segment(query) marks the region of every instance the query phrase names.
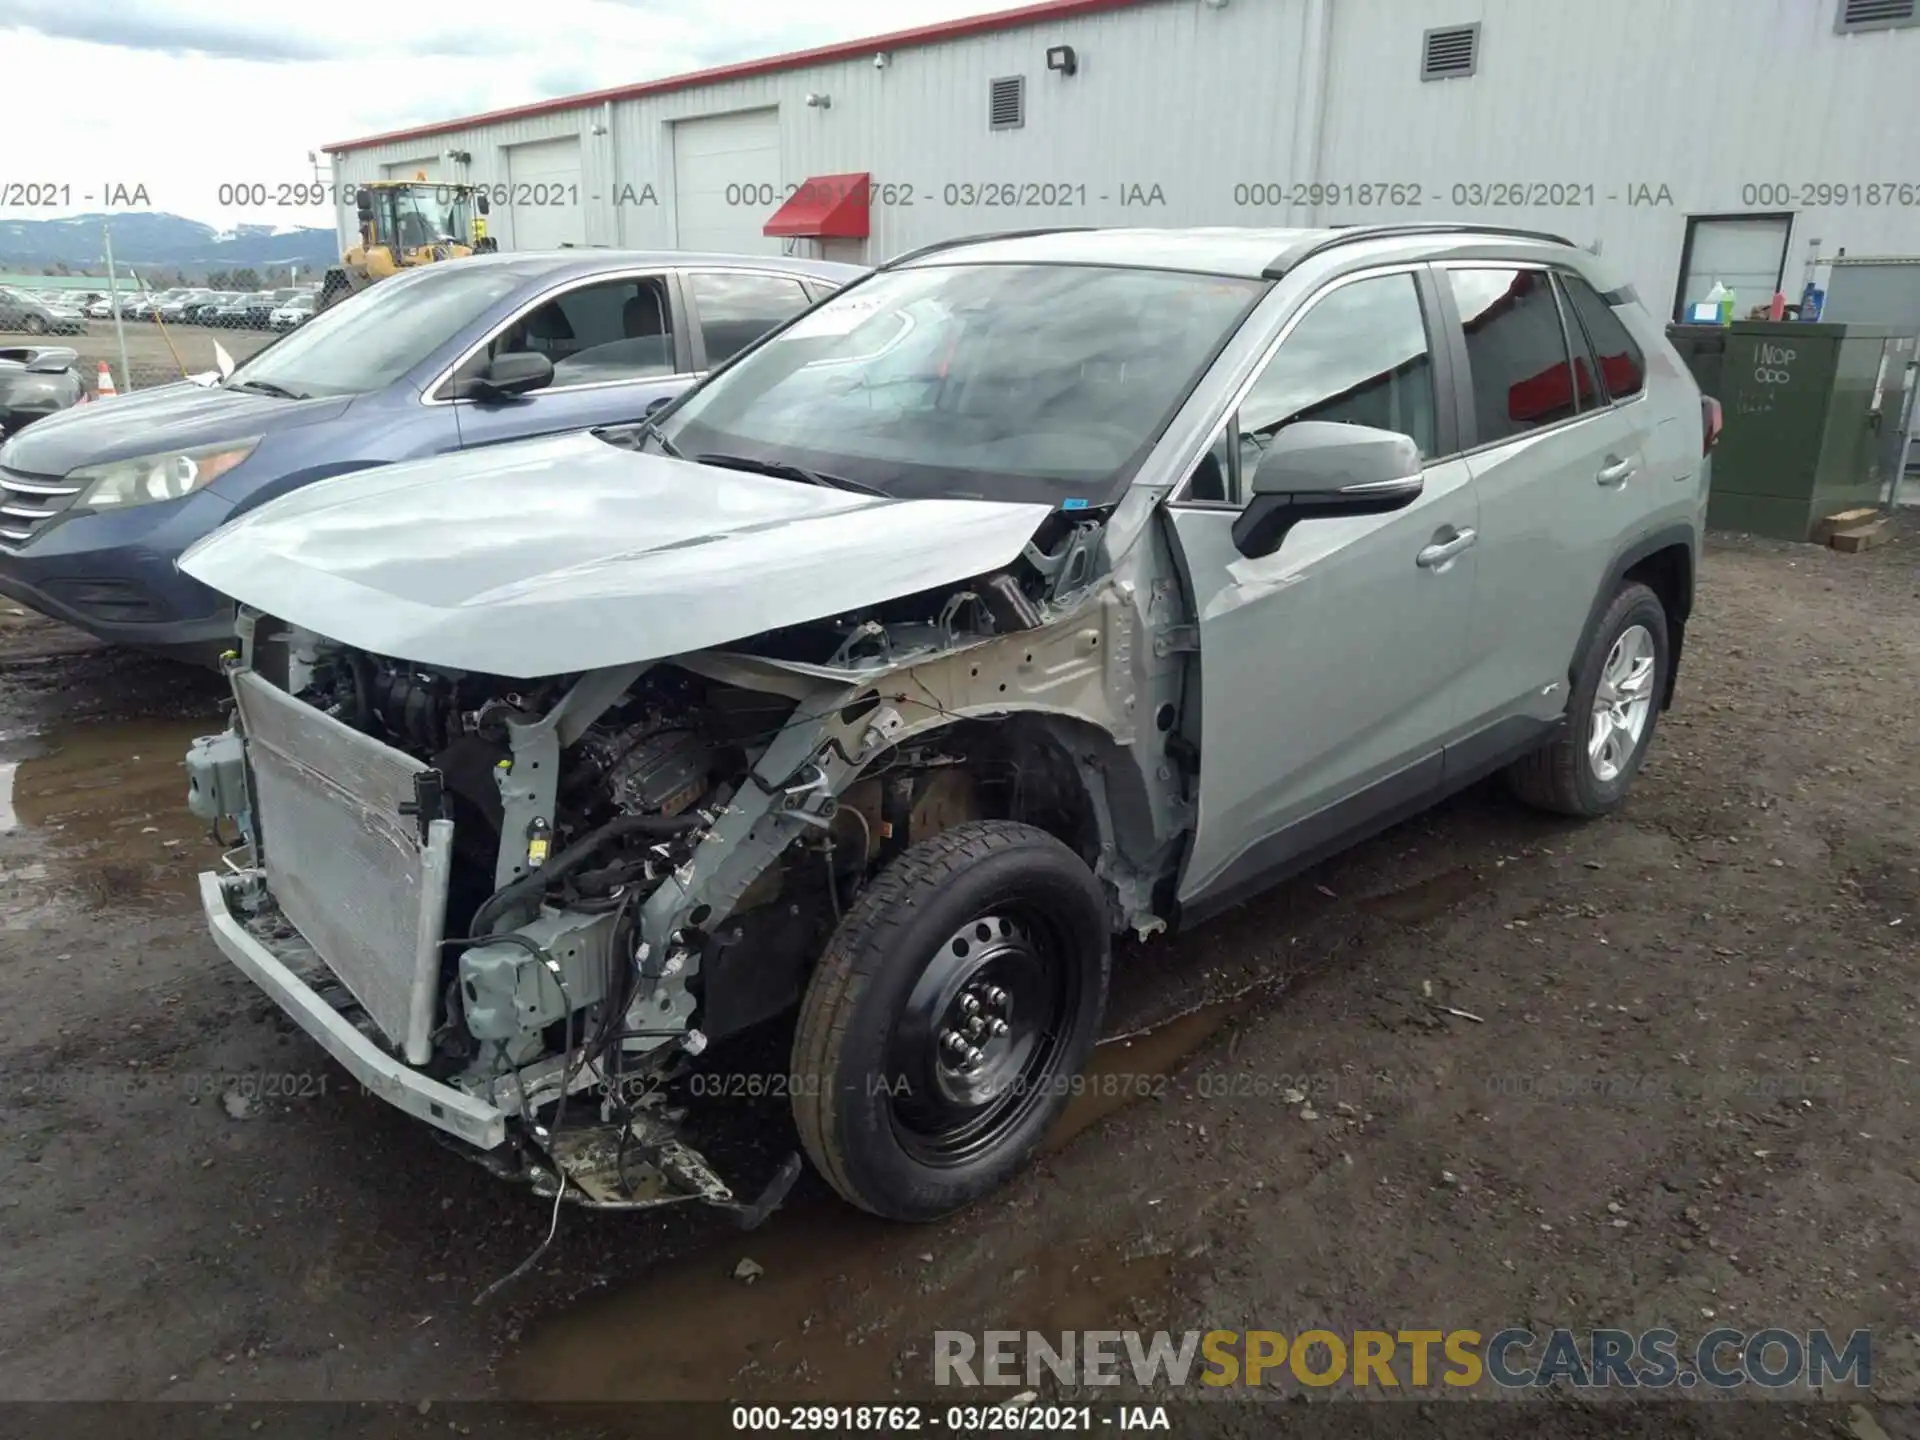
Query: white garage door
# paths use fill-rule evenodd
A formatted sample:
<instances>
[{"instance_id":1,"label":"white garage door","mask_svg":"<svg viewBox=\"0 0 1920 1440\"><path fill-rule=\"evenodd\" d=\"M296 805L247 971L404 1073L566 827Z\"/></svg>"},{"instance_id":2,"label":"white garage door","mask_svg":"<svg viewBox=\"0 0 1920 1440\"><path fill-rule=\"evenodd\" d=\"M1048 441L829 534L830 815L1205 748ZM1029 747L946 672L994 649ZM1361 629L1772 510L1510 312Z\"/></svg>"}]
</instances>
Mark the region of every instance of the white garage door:
<instances>
[{"instance_id":1,"label":"white garage door","mask_svg":"<svg viewBox=\"0 0 1920 1440\"><path fill-rule=\"evenodd\" d=\"M581 149L577 135L560 139L516 145L507 149L508 162L510 230L506 241L513 251L552 249L564 244L581 245L585 243L581 185Z\"/></svg>"},{"instance_id":2,"label":"white garage door","mask_svg":"<svg viewBox=\"0 0 1920 1440\"><path fill-rule=\"evenodd\" d=\"M769 109L681 122L674 124L674 171L678 245L683 250L746 253L781 253L781 240L762 234L762 227L782 203L778 111Z\"/></svg>"}]
</instances>

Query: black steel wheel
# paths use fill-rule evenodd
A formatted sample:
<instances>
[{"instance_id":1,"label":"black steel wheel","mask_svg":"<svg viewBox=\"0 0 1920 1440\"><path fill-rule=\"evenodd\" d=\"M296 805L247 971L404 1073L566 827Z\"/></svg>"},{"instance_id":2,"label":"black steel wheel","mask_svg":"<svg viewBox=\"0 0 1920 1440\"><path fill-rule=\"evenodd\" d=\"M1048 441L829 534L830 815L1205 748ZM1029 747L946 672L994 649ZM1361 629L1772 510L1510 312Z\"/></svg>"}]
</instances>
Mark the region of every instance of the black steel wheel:
<instances>
[{"instance_id":1,"label":"black steel wheel","mask_svg":"<svg viewBox=\"0 0 1920 1440\"><path fill-rule=\"evenodd\" d=\"M793 1099L797 1127L814 1165L848 1201L888 1218L927 1221L950 1213L999 1185L1030 1156L1064 1106L1096 1037L1111 964L1107 909L1100 887L1081 859L1047 832L1011 821L965 823L910 848L875 879L838 928L810 981L795 1039Z\"/></svg>"}]
</instances>

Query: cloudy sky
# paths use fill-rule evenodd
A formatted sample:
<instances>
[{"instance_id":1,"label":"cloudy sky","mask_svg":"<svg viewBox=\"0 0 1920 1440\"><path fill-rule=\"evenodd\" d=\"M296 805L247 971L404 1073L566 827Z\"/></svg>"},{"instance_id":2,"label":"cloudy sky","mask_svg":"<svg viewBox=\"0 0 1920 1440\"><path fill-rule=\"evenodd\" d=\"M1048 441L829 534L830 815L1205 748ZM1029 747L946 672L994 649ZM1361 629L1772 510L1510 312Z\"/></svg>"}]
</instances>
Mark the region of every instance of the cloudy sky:
<instances>
[{"instance_id":1,"label":"cloudy sky","mask_svg":"<svg viewBox=\"0 0 1920 1440\"><path fill-rule=\"evenodd\" d=\"M144 185L153 208L215 223L332 224L330 211L237 210L219 203L221 182L278 184L315 178L306 154L327 142L1015 6L1020 0L665 0L468 0L430 5L272 0L4 0L0 5L0 195L23 181L69 186L72 203L30 210L0 208L0 219L39 218L103 209L106 187Z\"/></svg>"}]
</instances>

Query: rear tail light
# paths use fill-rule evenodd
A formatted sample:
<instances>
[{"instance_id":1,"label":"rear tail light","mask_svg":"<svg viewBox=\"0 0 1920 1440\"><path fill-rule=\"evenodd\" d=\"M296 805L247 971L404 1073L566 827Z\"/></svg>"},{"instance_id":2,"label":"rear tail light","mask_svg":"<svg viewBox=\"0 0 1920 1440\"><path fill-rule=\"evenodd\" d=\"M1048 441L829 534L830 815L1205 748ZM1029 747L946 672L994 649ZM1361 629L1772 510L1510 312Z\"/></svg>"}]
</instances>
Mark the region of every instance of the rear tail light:
<instances>
[{"instance_id":1,"label":"rear tail light","mask_svg":"<svg viewBox=\"0 0 1920 1440\"><path fill-rule=\"evenodd\" d=\"M1703 418L1703 455L1710 453L1715 447L1721 435L1723 427L1723 411L1719 401L1711 397L1702 396L1701 403Z\"/></svg>"}]
</instances>

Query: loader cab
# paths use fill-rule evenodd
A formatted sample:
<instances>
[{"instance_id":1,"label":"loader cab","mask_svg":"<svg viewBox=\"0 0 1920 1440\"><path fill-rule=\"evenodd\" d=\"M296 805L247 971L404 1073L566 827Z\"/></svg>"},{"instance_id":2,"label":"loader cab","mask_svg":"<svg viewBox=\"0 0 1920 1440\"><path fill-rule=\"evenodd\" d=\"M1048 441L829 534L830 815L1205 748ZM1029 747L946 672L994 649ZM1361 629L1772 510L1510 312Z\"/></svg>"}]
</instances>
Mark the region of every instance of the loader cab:
<instances>
[{"instance_id":1,"label":"loader cab","mask_svg":"<svg viewBox=\"0 0 1920 1440\"><path fill-rule=\"evenodd\" d=\"M495 248L487 241L485 219L490 209L486 197L464 186L424 182L364 186L355 197L363 246L368 252L380 247L388 252L396 268Z\"/></svg>"}]
</instances>

